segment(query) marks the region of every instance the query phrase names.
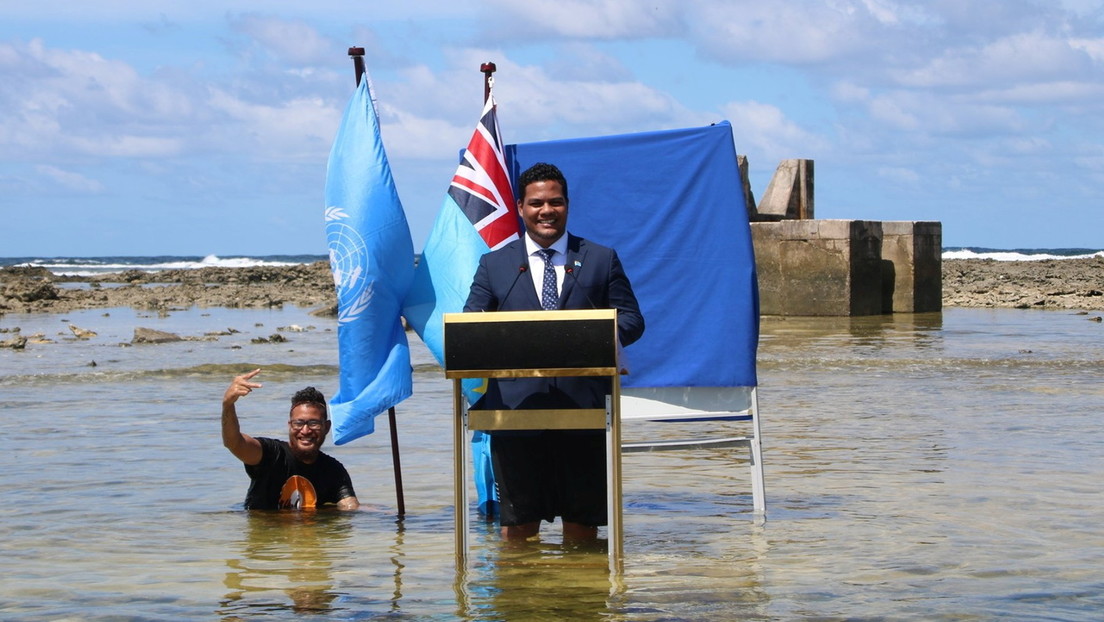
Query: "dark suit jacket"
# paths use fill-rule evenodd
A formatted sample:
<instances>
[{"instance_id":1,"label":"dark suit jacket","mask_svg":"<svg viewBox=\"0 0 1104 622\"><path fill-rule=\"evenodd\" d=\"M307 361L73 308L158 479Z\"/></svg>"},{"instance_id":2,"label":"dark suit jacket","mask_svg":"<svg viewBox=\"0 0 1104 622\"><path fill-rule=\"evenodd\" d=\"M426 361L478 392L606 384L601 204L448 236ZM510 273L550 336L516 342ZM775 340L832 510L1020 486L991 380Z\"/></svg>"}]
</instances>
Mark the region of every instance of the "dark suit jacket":
<instances>
[{"instance_id":1,"label":"dark suit jacket","mask_svg":"<svg viewBox=\"0 0 1104 622\"><path fill-rule=\"evenodd\" d=\"M573 272L564 275L559 304L560 309L614 308L618 310L618 332L621 343L626 346L638 340L644 331L644 320L630 283L614 250L568 233L566 265ZM482 256L463 311L498 311L537 310L541 307L531 274L527 271L529 263L524 240L520 238L503 248ZM603 408L610 389L608 378L571 377L567 378L532 378L490 381L486 395L472 407L491 409L569 408Z\"/></svg>"}]
</instances>

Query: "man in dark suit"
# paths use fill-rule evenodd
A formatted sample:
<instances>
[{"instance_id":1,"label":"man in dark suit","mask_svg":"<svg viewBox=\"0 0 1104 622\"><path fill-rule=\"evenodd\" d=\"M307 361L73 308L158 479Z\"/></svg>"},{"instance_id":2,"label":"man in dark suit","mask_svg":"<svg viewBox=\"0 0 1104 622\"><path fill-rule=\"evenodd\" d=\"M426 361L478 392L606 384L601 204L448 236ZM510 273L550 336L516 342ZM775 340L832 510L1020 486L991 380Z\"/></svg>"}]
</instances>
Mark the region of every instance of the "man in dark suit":
<instances>
[{"instance_id":1,"label":"man in dark suit","mask_svg":"<svg viewBox=\"0 0 1104 622\"><path fill-rule=\"evenodd\" d=\"M526 227L526 236L481 258L464 311L488 311L617 308L620 345L633 344L643 333L644 321L630 283L614 250L567 233L568 183L558 168L541 162L526 170L519 178L518 212ZM492 462L499 495L503 538L527 538L538 534L541 520L563 519L564 540L594 539L598 526L606 524L605 438L600 430L546 430L518 432L494 432L491 441ZM472 407L491 409L602 408L611 389L608 377L490 379L486 394Z\"/></svg>"}]
</instances>

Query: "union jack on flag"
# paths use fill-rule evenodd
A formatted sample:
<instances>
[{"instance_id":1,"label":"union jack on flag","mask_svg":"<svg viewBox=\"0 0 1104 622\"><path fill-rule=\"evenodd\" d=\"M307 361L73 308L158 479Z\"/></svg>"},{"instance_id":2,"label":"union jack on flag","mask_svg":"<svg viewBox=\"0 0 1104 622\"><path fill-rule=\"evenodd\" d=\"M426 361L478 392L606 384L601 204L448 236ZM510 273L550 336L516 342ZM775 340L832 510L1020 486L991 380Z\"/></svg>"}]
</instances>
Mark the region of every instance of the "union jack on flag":
<instances>
[{"instance_id":1,"label":"union jack on flag","mask_svg":"<svg viewBox=\"0 0 1104 622\"><path fill-rule=\"evenodd\" d=\"M481 256L518 238L519 230L515 201L506 165L493 97L488 97L472 136L450 183L440 211L425 244L409 291L403 306L403 315L437 360L443 365L443 313L462 312Z\"/></svg>"},{"instance_id":2,"label":"union jack on flag","mask_svg":"<svg viewBox=\"0 0 1104 622\"><path fill-rule=\"evenodd\" d=\"M516 220L515 203L506 167L494 100L492 96L487 98L481 117L451 183L448 193L491 250L495 250L518 237L518 228Z\"/></svg>"}]
</instances>

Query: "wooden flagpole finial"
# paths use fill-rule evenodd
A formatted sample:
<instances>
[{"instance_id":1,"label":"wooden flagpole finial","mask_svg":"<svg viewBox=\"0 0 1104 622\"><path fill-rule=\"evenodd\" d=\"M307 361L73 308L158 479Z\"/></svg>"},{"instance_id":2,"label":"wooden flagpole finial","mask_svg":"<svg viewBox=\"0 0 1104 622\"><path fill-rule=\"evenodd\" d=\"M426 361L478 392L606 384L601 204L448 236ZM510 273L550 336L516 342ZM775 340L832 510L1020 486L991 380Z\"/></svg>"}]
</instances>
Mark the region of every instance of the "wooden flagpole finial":
<instances>
[{"instance_id":1,"label":"wooden flagpole finial","mask_svg":"<svg viewBox=\"0 0 1104 622\"><path fill-rule=\"evenodd\" d=\"M359 86L362 78L365 72L364 55L366 50L362 47L350 47L348 50L348 55L353 59L356 85Z\"/></svg>"},{"instance_id":2,"label":"wooden flagpole finial","mask_svg":"<svg viewBox=\"0 0 1104 622\"><path fill-rule=\"evenodd\" d=\"M495 63L491 62L486 62L481 64L480 70L484 75L484 101L486 102L489 97L493 80L492 74L497 70Z\"/></svg>"}]
</instances>

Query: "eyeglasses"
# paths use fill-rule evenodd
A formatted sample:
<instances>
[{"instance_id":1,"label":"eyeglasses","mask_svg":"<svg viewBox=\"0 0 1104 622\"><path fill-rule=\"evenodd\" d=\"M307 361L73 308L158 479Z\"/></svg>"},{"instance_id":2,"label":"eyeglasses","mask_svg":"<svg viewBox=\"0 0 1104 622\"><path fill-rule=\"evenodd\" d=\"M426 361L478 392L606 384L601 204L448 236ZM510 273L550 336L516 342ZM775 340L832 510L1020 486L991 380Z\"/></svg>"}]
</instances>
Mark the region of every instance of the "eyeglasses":
<instances>
[{"instance_id":1,"label":"eyeglasses","mask_svg":"<svg viewBox=\"0 0 1104 622\"><path fill-rule=\"evenodd\" d=\"M290 420L289 423L293 429L300 430L305 426L312 430L318 430L322 428L324 421L316 419L308 420L302 419Z\"/></svg>"}]
</instances>

